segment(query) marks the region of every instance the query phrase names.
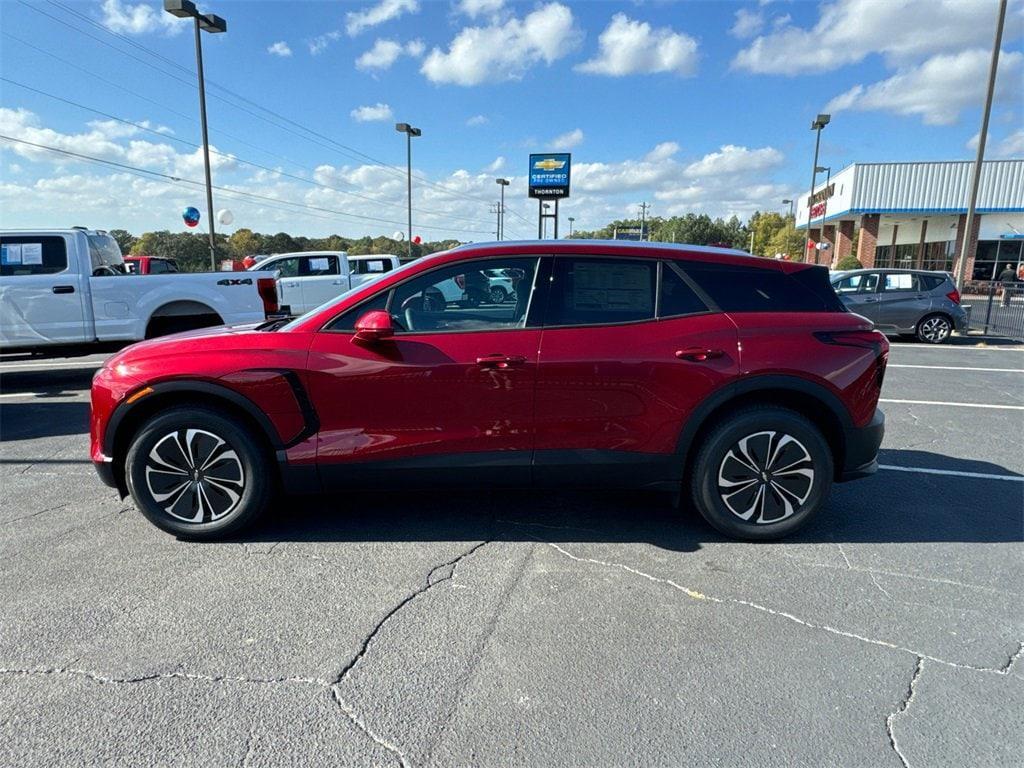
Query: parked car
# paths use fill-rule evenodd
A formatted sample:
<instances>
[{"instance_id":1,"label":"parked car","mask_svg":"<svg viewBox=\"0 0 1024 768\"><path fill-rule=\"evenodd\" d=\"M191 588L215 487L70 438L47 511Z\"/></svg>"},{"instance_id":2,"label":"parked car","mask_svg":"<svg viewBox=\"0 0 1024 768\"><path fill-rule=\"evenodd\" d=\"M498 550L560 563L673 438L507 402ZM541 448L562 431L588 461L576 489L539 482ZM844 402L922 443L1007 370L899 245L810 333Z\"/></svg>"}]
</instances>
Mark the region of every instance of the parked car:
<instances>
[{"instance_id":1,"label":"parked car","mask_svg":"<svg viewBox=\"0 0 1024 768\"><path fill-rule=\"evenodd\" d=\"M280 254L262 258L249 269L278 272L277 287L283 310L297 315L307 312L358 286L376 279L399 266L398 256L389 255L367 255L351 256L343 251L311 251Z\"/></svg>"},{"instance_id":2,"label":"parked car","mask_svg":"<svg viewBox=\"0 0 1024 768\"><path fill-rule=\"evenodd\" d=\"M74 228L45 230L5 230L0 233L0 341L5 351L53 350L68 347L79 348L104 342L128 342L212 325L258 323L277 310L277 296L272 274L257 271L244 277L214 273L151 275L144 280L128 275L118 244L107 232Z\"/></svg>"},{"instance_id":3,"label":"parked car","mask_svg":"<svg viewBox=\"0 0 1024 768\"><path fill-rule=\"evenodd\" d=\"M131 274L159 274L176 273L180 271L176 260L170 258L141 255L124 257L125 270Z\"/></svg>"},{"instance_id":4,"label":"parked car","mask_svg":"<svg viewBox=\"0 0 1024 768\"><path fill-rule=\"evenodd\" d=\"M299 318L252 328L208 330L132 346L110 360L93 378L90 455L103 481L131 498L152 523L185 539L215 539L248 525L266 509L275 486L289 493L462 484L493 489L523 485L648 488L687 498L719 531L745 539L777 539L804 524L823 505L832 484L873 473L885 423L877 407L889 344L867 319L846 310L833 291L824 267L756 258L727 249L606 241L468 245L414 261ZM492 307L432 303L425 299L458 275L494 269L520 276L515 301Z\"/></svg>"},{"instance_id":5,"label":"parked car","mask_svg":"<svg viewBox=\"0 0 1024 768\"><path fill-rule=\"evenodd\" d=\"M914 336L922 342L937 344L947 341L954 330L966 333L969 323L969 314L961 304L961 297L951 276L945 272L893 269L859 269L832 275L832 284L843 303L851 310L873 321L878 329L887 334Z\"/></svg>"}]
</instances>

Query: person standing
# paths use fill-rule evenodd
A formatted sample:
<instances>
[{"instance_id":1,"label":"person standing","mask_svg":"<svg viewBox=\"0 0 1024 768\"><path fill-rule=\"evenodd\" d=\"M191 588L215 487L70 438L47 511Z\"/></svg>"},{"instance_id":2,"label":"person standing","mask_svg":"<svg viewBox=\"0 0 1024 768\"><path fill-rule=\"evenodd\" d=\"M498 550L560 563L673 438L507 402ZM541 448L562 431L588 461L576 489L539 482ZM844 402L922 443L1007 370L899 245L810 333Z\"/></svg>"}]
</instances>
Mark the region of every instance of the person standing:
<instances>
[{"instance_id":1,"label":"person standing","mask_svg":"<svg viewBox=\"0 0 1024 768\"><path fill-rule=\"evenodd\" d=\"M1017 281L1017 276L1012 265L1007 264L999 274L997 280L1001 283L1002 293L1001 306L1006 307L1010 306L1012 293L1015 289L1015 284Z\"/></svg>"}]
</instances>

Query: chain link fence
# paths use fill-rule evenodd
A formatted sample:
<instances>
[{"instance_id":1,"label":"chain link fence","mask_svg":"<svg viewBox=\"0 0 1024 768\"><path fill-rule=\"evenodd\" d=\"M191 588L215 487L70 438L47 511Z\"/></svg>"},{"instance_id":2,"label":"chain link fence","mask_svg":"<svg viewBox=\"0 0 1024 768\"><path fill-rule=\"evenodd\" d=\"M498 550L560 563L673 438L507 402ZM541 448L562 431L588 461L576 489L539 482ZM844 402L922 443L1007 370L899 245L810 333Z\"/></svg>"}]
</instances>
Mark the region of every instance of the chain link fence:
<instances>
[{"instance_id":1,"label":"chain link fence","mask_svg":"<svg viewBox=\"0 0 1024 768\"><path fill-rule=\"evenodd\" d=\"M997 281L967 281L964 286L962 301L964 305L970 305L970 329L989 335L997 335L1024 340L1024 283L1018 282L1005 285Z\"/></svg>"}]
</instances>

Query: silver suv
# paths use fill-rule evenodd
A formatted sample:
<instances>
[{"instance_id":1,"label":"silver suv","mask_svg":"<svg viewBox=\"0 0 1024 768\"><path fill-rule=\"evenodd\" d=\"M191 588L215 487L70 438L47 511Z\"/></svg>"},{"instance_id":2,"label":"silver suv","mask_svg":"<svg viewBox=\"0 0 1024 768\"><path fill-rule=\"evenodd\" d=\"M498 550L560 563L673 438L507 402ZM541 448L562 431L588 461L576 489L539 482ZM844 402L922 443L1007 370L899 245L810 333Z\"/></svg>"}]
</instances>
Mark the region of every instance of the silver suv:
<instances>
[{"instance_id":1,"label":"silver suv","mask_svg":"<svg viewBox=\"0 0 1024 768\"><path fill-rule=\"evenodd\" d=\"M969 315L960 302L960 296L950 275L944 272L892 269L862 269L846 272L836 273L831 277L832 284L843 303L852 311L873 321L879 330L889 335L912 335L922 342L937 344L945 342L954 330L967 333Z\"/></svg>"}]
</instances>

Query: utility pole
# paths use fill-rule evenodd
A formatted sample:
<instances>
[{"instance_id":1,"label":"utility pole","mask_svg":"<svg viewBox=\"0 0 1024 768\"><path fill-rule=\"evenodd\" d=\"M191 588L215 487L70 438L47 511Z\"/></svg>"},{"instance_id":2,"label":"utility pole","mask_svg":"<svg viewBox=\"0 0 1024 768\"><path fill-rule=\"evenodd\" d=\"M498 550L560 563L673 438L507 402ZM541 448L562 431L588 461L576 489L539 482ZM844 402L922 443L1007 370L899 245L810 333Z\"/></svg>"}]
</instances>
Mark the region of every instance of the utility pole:
<instances>
[{"instance_id":1,"label":"utility pole","mask_svg":"<svg viewBox=\"0 0 1024 768\"><path fill-rule=\"evenodd\" d=\"M816 131L816 138L814 160L812 167L812 178L810 190L808 198L808 210L807 239L809 242L811 228L814 188L818 171L818 159L819 155L821 131L830 121L830 114L819 114L812 124L811 129ZM818 264L819 251L815 247L815 256L814 263Z\"/></svg>"},{"instance_id":2,"label":"utility pole","mask_svg":"<svg viewBox=\"0 0 1024 768\"><path fill-rule=\"evenodd\" d=\"M650 205L643 201L640 206L640 216L641 220L640 235L640 241L644 240L645 227L647 210L650 208ZM649 236L647 239L649 240Z\"/></svg>"},{"instance_id":3,"label":"utility pole","mask_svg":"<svg viewBox=\"0 0 1024 768\"><path fill-rule=\"evenodd\" d=\"M423 135L421 129L414 127L407 123L398 123L394 126L397 132L405 133L407 137L407 185L408 217L407 252L409 261L413 258L412 248L413 244L412 225L412 201L411 148L411 138Z\"/></svg>"},{"instance_id":4,"label":"utility pole","mask_svg":"<svg viewBox=\"0 0 1024 768\"><path fill-rule=\"evenodd\" d=\"M996 79L1000 49L1007 7L1007 0L1000 0L996 30L989 73L987 92L976 158L973 168L970 195L965 224L965 232L961 233L962 244L957 273L957 287L962 293L965 279L966 264L971 242L980 180Z\"/></svg>"},{"instance_id":5,"label":"utility pole","mask_svg":"<svg viewBox=\"0 0 1024 768\"><path fill-rule=\"evenodd\" d=\"M504 227L505 207L504 203L505 189L510 183L509 179L501 178L497 178L495 181L500 187L501 196L499 206L499 219L498 235L497 239L500 241L504 240Z\"/></svg>"},{"instance_id":6,"label":"utility pole","mask_svg":"<svg viewBox=\"0 0 1024 768\"><path fill-rule=\"evenodd\" d=\"M569 227L569 238L572 239L574 232L574 224L575 218L571 216L568 217Z\"/></svg>"},{"instance_id":7,"label":"utility pole","mask_svg":"<svg viewBox=\"0 0 1024 768\"><path fill-rule=\"evenodd\" d=\"M502 239L502 206L500 202L498 202L490 206L490 212L496 214L496 222L495 239L499 241Z\"/></svg>"}]
</instances>

